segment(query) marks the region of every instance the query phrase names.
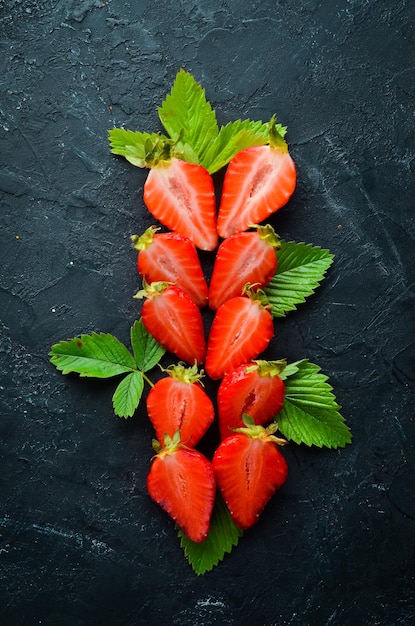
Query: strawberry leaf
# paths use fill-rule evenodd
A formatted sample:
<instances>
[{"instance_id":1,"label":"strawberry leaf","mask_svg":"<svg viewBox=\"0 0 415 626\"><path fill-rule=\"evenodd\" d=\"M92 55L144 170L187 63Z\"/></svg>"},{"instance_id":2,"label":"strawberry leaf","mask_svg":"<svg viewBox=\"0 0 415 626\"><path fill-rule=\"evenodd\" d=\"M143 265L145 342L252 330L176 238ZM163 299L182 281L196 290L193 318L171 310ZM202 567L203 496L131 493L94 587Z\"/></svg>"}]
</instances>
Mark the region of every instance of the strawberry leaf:
<instances>
[{"instance_id":1,"label":"strawberry leaf","mask_svg":"<svg viewBox=\"0 0 415 626\"><path fill-rule=\"evenodd\" d=\"M299 371L301 364L305 362L305 360L301 360L301 361L294 362L286 365L284 369L280 372L279 377L283 380L285 380Z\"/></svg>"},{"instance_id":2,"label":"strawberry leaf","mask_svg":"<svg viewBox=\"0 0 415 626\"><path fill-rule=\"evenodd\" d=\"M312 295L325 276L326 272L332 263L334 256L327 250L308 244L302 243L281 241L281 249L277 252L278 262L277 271L265 291L271 305L271 310L273 317L284 317L286 313L296 309L298 304L303 303L308 296Z\"/></svg>"},{"instance_id":3,"label":"strawberry leaf","mask_svg":"<svg viewBox=\"0 0 415 626\"><path fill-rule=\"evenodd\" d=\"M297 370L290 375L290 369L284 371L285 377L285 401L282 409L275 418L278 423L279 429L286 438L298 444L302 443L311 446L334 448L343 447L352 441L351 433L339 411L341 407L336 401L332 391L332 387L327 383L328 377L321 373L319 366L311 363L307 360L295 362Z\"/></svg>"},{"instance_id":4,"label":"strawberry leaf","mask_svg":"<svg viewBox=\"0 0 415 626\"><path fill-rule=\"evenodd\" d=\"M111 152L117 155L124 156L132 165L143 168L148 166L149 156L157 145L164 141L168 141L168 137L154 133L146 133L138 131L133 131L120 128L112 128L108 133Z\"/></svg>"},{"instance_id":5,"label":"strawberry leaf","mask_svg":"<svg viewBox=\"0 0 415 626\"><path fill-rule=\"evenodd\" d=\"M60 342L52 346L49 356L51 361L64 375L72 372L77 373L82 377L108 378L135 370L136 366L134 358L124 345L111 334L99 333L93 333L89 335L84 334L79 337Z\"/></svg>"},{"instance_id":6,"label":"strawberry leaf","mask_svg":"<svg viewBox=\"0 0 415 626\"><path fill-rule=\"evenodd\" d=\"M180 544L184 551L185 555L196 574L200 575L212 570L224 557L226 553L230 553L233 547L237 545L239 540L243 533L240 529L237 528L231 518L228 510L219 493L216 498L214 509L212 514L210 530L206 540L198 544L193 542L187 538L181 530L178 531L178 536L182 539Z\"/></svg>"},{"instance_id":7,"label":"strawberry leaf","mask_svg":"<svg viewBox=\"0 0 415 626\"><path fill-rule=\"evenodd\" d=\"M123 156L132 164L139 167L147 167L154 161L153 154L157 145L174 143L173 155L188 162L202 165L212 174L224 167L240 151L248 147L268 143L270 136L270 126L259 121L237 120L219 128L214 110L206 98L205 91L192 75L181 69L177 74L171 90L158 110L159 118L169 136L115 128L108 131L111 152ZM276 131L284 138L286 130L281 124L275 124Z\"/></svg>"},{"instance_id":8,"label":"strawberry leaf","mask_svg":"<svg viewBox=\"0 0 415 626\"><path fill-rule=\"evenodd\" d=\"M255 122L248 120L238 120L221 127L218 135L211 143L208 149L201 160L201 164L212 174L227 165L232 158L240 151L250 146L267 144L268 138L268 125L259 121Z\"/></svg>"},{"instance_id":9,"label":"strawberry leaf","mask_svg":"<svg viewBox=\"0 0 415 626\"><path fill-rule=\"evenodd\" d=\"M133 415L141 399L145 380L152 385L145 372L153 368L159 361L165 351L146 330L140 317L133 325L131 329L131 342L133 349L134 357L124 345L111 334L100 333L84 334L79 337L60 342L52 346L50 354L51 361L63 374L76 373L83 377L107 378L123 374L127 374L119 383L112 397L114 411L117 416L127 418Z\"/></svg>"},{"instance_id":10,"label":"strawberry leaf","mask_svg":"<svg viewBox=\"0 0 415 626\"><path fill-rule=\"evenodd\" d=\"M112 399L114 411L117 416L125 418L132 417L139 404L142 394L144 386L144 380L142 372L138 371L134 371L124 377L117 387Z\"/></svg>"},{"instance_id":11,"label":"strawberry leaf","mask_svg":"<svg viewBox=\"0 0 415 626\"><path fill-rule=\"evenodd\" d=\"M146 329L140 317L133 325L131 329L131 343L137 367L144 372L150 370L158 363L165 352L165 350Z\"/></svg>"},{"instance_id":12,"label":"strawberry leaf","mask_svg":"<svg viewBox=\"0 0 415 626\"><path fill-rule=\"evenodd\" d=\"M161 122L171 138L191 147L200 164L205 151L218 134L218 127L215 114L210 104L206 99L204 90L189 73L181 69L176 76L171 92L166 97L158 111Z\"/></svg>"}]
</instances>

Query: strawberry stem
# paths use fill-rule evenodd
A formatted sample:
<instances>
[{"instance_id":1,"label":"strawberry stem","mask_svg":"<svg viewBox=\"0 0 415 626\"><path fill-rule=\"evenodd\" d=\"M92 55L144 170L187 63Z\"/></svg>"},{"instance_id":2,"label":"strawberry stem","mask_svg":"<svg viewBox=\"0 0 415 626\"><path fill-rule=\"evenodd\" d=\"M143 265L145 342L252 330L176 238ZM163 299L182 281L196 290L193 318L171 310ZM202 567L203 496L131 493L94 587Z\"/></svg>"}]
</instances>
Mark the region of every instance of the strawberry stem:
<instances>
[{"instance_id":1,"label":"strawberry stem","mask_svg":"<svg viewBox=\"0 0 415 626\"><path fill-rule=\"evenodd\" d=\"M154 384L146 374L142 371L141 372L143 379L148 383L150 387L154 387Z\"/></svg>"}]
</instances>

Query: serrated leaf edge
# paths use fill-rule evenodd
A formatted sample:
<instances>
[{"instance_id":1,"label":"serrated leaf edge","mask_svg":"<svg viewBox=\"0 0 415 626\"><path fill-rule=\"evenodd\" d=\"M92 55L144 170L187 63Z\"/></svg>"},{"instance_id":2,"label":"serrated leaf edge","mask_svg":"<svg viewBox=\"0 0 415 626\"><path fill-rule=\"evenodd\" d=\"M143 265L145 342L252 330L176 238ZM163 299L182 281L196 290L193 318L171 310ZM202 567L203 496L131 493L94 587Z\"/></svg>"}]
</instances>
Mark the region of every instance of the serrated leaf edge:
<instances>
[{"instance_id":1,"label":"serrated leaf edge","mask_svg":"<svg viewBox=\"0 0 415 626\"><path fill-rule=\"evenodd\" d=\"M317 394L317 397L325 397L329 403L323 404L317 401L308 401L301 398L296 398L295 385L294 392L290 389L286 393L283 407L281 411L275 416L274 420L278 423L280 431L288 440L298 444L303 444L308 446L325 447L332 449L343 448L352 441L352 434L343 417L339 411L342 407L337 402L333 391L333 387L327 382L329 377L321 371L321 367L309 361L309 359L304 359L288 365L288 366L299 368L284 379L287 381L294 376L301 377L301 371L304 366L309 369L302 378L307 386L307 381L313 383L313 377L316 377L316 384L311 384L309 388L316 390L323 387L323 394ZM296 408L307 416L307 421L312 420L317 423L321 423L315 415L306 412L301 405L305 406L310 405L320 409L320 415L326 413L336 417L338 427L350 436L344 439L344 443L334 443L322 442L325 437L321 437L320 441L304 438L299 430L293 425L288 416L283 418L288 406L286 405L291 403ZM284 418L289 424L289 429L284 428ZM301 385L298 385L298 389L301 390ZM289 434L291 429L294 434Z\"/></svg>"},{"instance_id":2,"label":"serrated leaf edge","mask_svg":"<svg viewBox=\"0 0 415 626\"><path fill-rule=\"evenodd\" d=\"M117 386L112 397L112 404L115 415L119 417L127 419L133 416L139 404L141 399L144 386L144 378L142 372L138 370L136 370L124 376ZM128 381L133 379L137 377L138 374L141 378L141 388L136 400L135 404L131 410L127 411L119 411L117 408L117 403L116 401L117 395L124 386L128 383L128 386L130 389L131 385Z\"/></svg>"},{"instance_id":3,"label":"serrated leaf edge","mask_svg":"<svg viewBox=\"0 0 415 626\"><path fill-rule=\"evenodd\" d=\"M181 546L184 552L185 556L195 573L199 576L211 571L215 567L224 559L227 554L230 554L234 547L238 546L239 540L243 534L242 530L237 528L231 519L226 505L218 492L216 498L215 507L222 509L221 515L227 515L227 522L231 525L234 532L234 538L228 538L228 543L227 547L221 549L221 555L210 561L209 565L202 570L198 570L196 563L192 560L189 548L192 543L184 534L181 530L177 528ZM198 549L203 544L195 544Z\"/></svg>"},{"instance_id":4,"label":"serrated leaf edge","mask_svg":"<svg viewBox=\"0 0 415 626\"><path fill-rule=\"evenodd\" d=\"M91 340L100 339L106 337L116 342L124 351L130 355L132 364L134 361L134 357L125 345L112 334L103 332L99 333L94 331L90 334L84 333L78 336L58 342L53 344L49 353L50 361L55 367L65 375L72 373L76 373L81 377L108 378L135 371L135 369L116 360L112 361L104 358L100 359L91 357L86 357L81 355L77 356L75 355L57 352L58 346L63 346L68 343L77 342L85 343ZM89 375L86 370L84 373L69 367L61 366L59 362L63 360L64 357L89 361L100 361L109 365L118 366L119 371L111 375L102 377L94 375Z\"/></svg>"},{"instance_id":5,"label":"serrated leaf edge","mask_svg":"<svg viewBox=\"0 0 415 626\"><path fill-rule=\"evenodd\" d=\"M301 294L301 287L294 289L290 292L299 298L295 303L290 300L285 306L281 306L285 296L277 295L272 293L273 284L273 280L279 278L280 282L284 282L284 276L292 270L281 271L281 264L279 263L276 273L268 286L264 289L270 303L272 316L275 318L285 318L287 313L297 310L298 305L305 303L307 299L313 295L326 277L327 272L332 264L335 257L329 250L303 241L298 242L281 240L281 249L286 245L304 246L309 251L324 252L327 258L317 259L313 261L307 262L296 268L305 267L319 263L324 264L324 269L319 274L319 278L314 280L311 284L307 284L307 289L303 289L304 294ZM278 302L279 306L278 308L273 305L273 302ZM288 278L287 285L291 284Z\"/></svg>"}]
</instances>

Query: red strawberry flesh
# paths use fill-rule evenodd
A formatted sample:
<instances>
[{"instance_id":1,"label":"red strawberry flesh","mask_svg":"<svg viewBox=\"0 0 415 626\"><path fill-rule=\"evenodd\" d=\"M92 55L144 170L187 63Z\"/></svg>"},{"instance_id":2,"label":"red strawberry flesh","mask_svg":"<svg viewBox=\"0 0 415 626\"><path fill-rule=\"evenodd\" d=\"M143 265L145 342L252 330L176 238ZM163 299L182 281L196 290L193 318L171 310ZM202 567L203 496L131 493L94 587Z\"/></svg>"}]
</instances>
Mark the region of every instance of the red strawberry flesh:
<instances>
[{"instance_id":1,"label":"red strawberry flesh","mask_svg":"<svg viewBox=\"0 0 415 626\"><path fill-rule=\"evenodd\" d=\"M213 460L216 482L233 520L238 527L244 530L248 529L256 523L265 506L278 488L285 482L288 472L288 466L276 443L263 438L255 438L242 433L238 433L225 439L219 446L214 455Z\"/></svg>"},{"instance_id":2,"label":"red strawberry flesh","mask_svg":"<svg viewBox=\"0 0 415 626\"><path fill-rule=\"evenodd\" d=\"M166 434L172 437L176 431L180 431L181 441L188 446L194 447L200 440L214 420L214 405L199 382L201 375L196 373L197 367L187 368L181 364L169 367L166 371L170 375L157 381L149 393L146 401L148 416L154 427L158 441L162 444Z\"/></svg>"},{"instance_id":3,"label":"red strawberry flesh","mask_svg":"<svg viewBox=\"0 0 415 626\"><path fill-rule=\"evenodd\" d=\"M200 543L206 539L210 526L210 520L215 498L215 482L212 464L198 451L184 447L180 447L173 451L163 451L154 458L147 480L147 488L150 496L177 524L188 538L196 543Z\"/></svg>"},{"instance_id":4,"label":"red strawberry flesh","mask_svg":"<svg viewBox=\"0 0 415 626\"><path fill-rule=\"evenodd\" d=\"M214 187L211 176L202 166L186 162L174 157L167 161L162 161L150 170L144 186L144 201L151 214L168 228L187 237L200 249L211 251L217 247L218 239L216 228L216 205Z\"/></svg>"},{"instance_id":5,"label":"red strawberry flesh","mask_svg":"<svg viewBox=\"0 0 415 626\"><path fill-rule=\"evenodd\" d=\"M243 287L247 283L255 284L257 288L266 286L275 274L277 267L277 259L276 250L280 247L279 240L272 227L268 224L264 226L255 226L256 230L233 235L223 241L218 249L209 288L209 307L216 311L223 302L233 297L241 295Z\"/></svg>"},{"instance_id":6,"label":"red strawberry flesh","mask_svg":"<svg viewBox=\"0 0 415 626\"><path fill-rule=\"evenodd\" d=\"M187 293L175 286L160 281L147 286L134 297L146 297L141 310L142 321L147 330L161 345L174 354L180 359L191 365L195 363L200 364L205 360L206 346L203 321L200 310Z\"/></svg>"},{"instance_id":7,"label":"red strawberry flesh","mask_svg":"<svg viewBox=\"0 0 415 626\"><path fill-rule=\"evenodd\" d=\"M207 374L213 379L220 379L228 372L258 356L268 345L273 336L274 330L272 317L269 311L261 305L260 301L252 301L250 297L240 296L226 301L219 307L212 324L208 340L205 366Z\"/></svg>"},{"instance_id":8,"label":"red strawberry flesh","mask_svg":"<svg viewBox=\"0 0 415 626\"><path fill-rule=\"evenodd\" d=\"M157 233L158 227L151 227L139 237L135 236L131 237L135 246L139 251L137 262L137 269L147 283L162 281L171 282L188 293L199 307L206 306L208 298L208 288L203 273L195 246L189 239L177 233L171 232Z\"/></svg>"},{"instance_id":9,"label":"red strawberry flesh","mask_svg":"<svg viewBox=\"0 0 415 626\"><path fill-rule=\"evenodd\" d=\"M235 233L247 230L251 223L258 224L287 203L294 191L296 183L296 171L294 162L286 149L265 145L250 147L238 153L230 163L225 175L217 222L217 229L220 236L225 239Z\"/></svg>"},{"instance_id":10,"label":"red strawberry flesh","mask_svg":"<svg viewBox=\"0 0 415 626\"><path fill-rule=\"evenodd\" d=\"M283 405L285 387L283 381L278 374L283 370L286 361L259 361L244 364L225 375L219 387L217 396L218 408L218 420L220 433L222 440L231 434L231 429L243 427L243 415L247 414L251 416L255 423L264 426L280 411Z\"/></svg>"}]
</instances>

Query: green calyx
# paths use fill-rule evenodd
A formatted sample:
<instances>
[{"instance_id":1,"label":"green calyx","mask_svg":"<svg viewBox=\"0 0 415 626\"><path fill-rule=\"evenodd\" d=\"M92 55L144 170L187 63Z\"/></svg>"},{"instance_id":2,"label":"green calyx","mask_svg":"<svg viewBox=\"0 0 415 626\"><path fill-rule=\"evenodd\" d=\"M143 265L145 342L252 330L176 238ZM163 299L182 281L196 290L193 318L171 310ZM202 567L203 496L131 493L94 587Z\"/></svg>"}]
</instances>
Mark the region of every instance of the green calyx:
<instances>
[{"instance_id":1,"label":"green calyx","mask_svg":"<svg viewBox=\"0 0 415 626\"><path fill-rule=\"evenodd\" d=\"M257 303L259 307L266 309L270 309L270 304L267 296L263 290L255 288L260 284L258 283L247 283L243 286L241 295L246 296L252 301Z\"/></svg>"},{"instance_id":2,"label":"green calyx","mask_svg":"<svg viewBox=\"0 0 415 626\"><path fill-rule=\"evenodd\" d=\"M141 236L135 235L131 235L131 240L135 249L139 251L147 249L153 242L156 232L160 230L160 227L154 226L150 226Z\"/></svg>"},{"instance_id":3,"label":"green calyx","mask_svg":"<svg viewBox=\"0 0 415 626\"><path fill-rule=\"evenodd\" d=\"M280 360L271 361L261 360L255 360L252 365L247 367L245 371L248 373L256 371L259 375L264 377L267 376L272 377L279 376L285 369L287 365L287 359L282 359Z\"/></svg>"},{"instance_id":4,"label":"green calyx","mask_svg":"<svg viewBox=\"0 0 415 626\"><path fill-rule=\"evenodd\" d=\"M173 140L159 137L154 142L150 137L146 139L144 146L145 150L145 156L144 158L146 167L153 168L169 162L174 155L174 148L177 142Z\"/></svg>"},{"instance_id":5,"label":"green calyx","mask_svg":"<svg viewBox=\"0 0 415 626\"><path fill-rule=\"evenodd\" d=\"M169 455L174 453L178 449L183 446L180 439L180 432L178 429L171 438L167 433L164 436L164 445L161 445L159 441L155 439L152 440L152 446L157 456L162 458Z\"/></svg>"},{"instance_id":6,"label":"green calyx","mask_svg":"<svg viewBox=\"0 0 415 626\"><path fill-rule=\"evenodd\" d=\"M174 284L174 283L166 281L156 281L149 284L143 278L143 289L138 291L133 297L134 299L152 298L162 294L168 287Z\"/></svg>"},{"instance_id":7,"label":"green calyx","mask_svg":"<svg viewBox=\"0 0 415 626\"><path fill-rule=\"evenodd\" d=\"M284 445L288 444L288 441L279 437L274 434L278 429L278 423L272 422L267 428L260 425L256 425L252 417L246 413L242 417L245 427L235 428L233 432L244 434L253 439L260 439L266 442L268 441L273 442L279 445Z\"/></svg>"},{"instance_id":8,"label":"green calyx","mask_svg":"<svg viewBox=\"0 0 415 626\"><path fill-rule=\"evenodd\" d=\"M198 369L196 360L192 367L186 365L186 363L182 362L175 364L170 365L166 368L160 368L168 374L175 380L189 384L192 384L196 382L200 382L201 384L201 379L204 375L204 371Z\"/></svg>"},{"instance_id":9,"label":"green calyx","mask_svg":"<svg viewBox=\"0 0 415 626\"><path fill-rule=\"evenodd\" d=\"M176 139L171 139L164 136L157 135L154 141L154 135L147 137L144 143L144 147L145 155L144 159L146 167L151 168L165 165L169 163L173 157L181 158L183 152L177 148L182 140L184 132L183 128Z\"/></svg>"},{"instance_id":10,"label":"green calyx","mask_svg":"<svg viewBox=\"0 0 415 626\"><path fill-rule=\"evenodd\" d=\"M280 124L277 124L276 120L276 116L274 114L268 124L269 141L269 145L274 149L278 149L284 152L288 152L288 146L284 138L287 129Z\"/></svg>"},{"instance_id":11,"label":"green calyx","mask_svg":"<svg viewBox=\"0 0 415 626\"><path fill-rule=\"evenodd\" d=\"M278 235L270 224L259 225L257 224L250 224L249 227L256 229L261 240L265 241L269 245L274 248L278 250L281 246L280 239Z\"/></svg>"},{"instance_id":12,"label":"green calyx","mask_svg":"<svg viewBox=\"0 0 415 626\"><path fill-rule=\"evenodd\" d=\"M149 133L137 131L132 131L121 128L115 128L108 131L111 152L124 157L133 165L142 168L150 168L167 163L172 159L177 150L177 144L180 139L174 140L164 135L157 133Z\"/></svg>"}]
</instances>

